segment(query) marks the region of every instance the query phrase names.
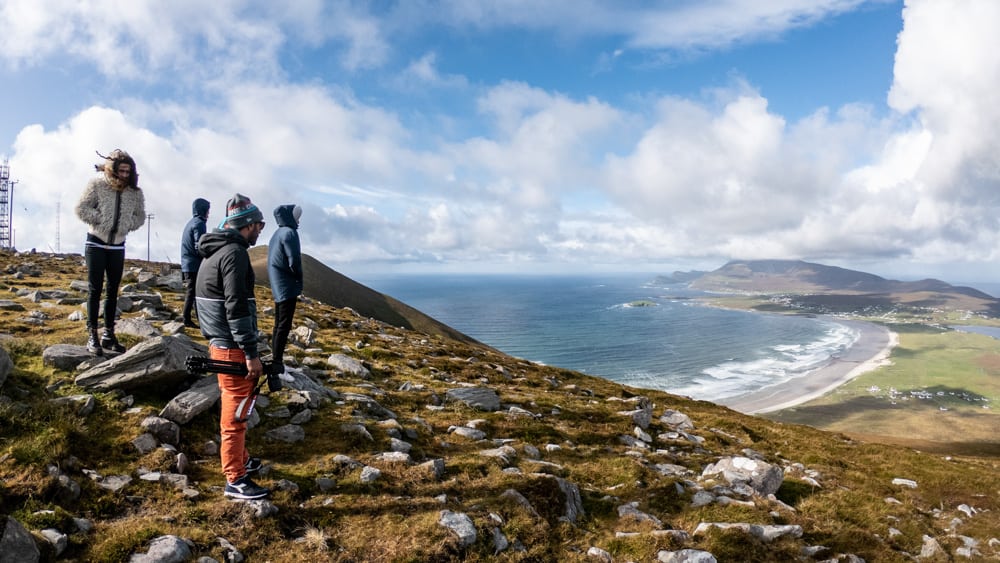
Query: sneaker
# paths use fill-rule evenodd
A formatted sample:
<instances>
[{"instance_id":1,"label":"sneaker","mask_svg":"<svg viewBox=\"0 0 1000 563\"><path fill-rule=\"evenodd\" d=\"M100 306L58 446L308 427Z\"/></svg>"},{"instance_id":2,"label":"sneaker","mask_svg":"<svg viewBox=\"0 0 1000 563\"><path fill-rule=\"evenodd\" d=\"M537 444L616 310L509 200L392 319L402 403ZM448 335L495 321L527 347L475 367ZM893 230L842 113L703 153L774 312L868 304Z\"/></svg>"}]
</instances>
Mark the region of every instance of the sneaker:
<instances>
[{"instance_id":1,"label":"sneaker","mask_svg":"<svg viewBox=\"0 0 1000 563\"><path fill-rule=\"evenodd\" d=\"M120 344L114 334L106 329L105 329L101 337L101 347L117 353L124 353L126 350L124 346Z\"/></svg>"},{"instance_id":2,"label":"sneaker","mask_svg":"<svg viewBox=\"0 0 1000 563\"><path fill-rule=\"evenodd\" d=\"M261 470L263 466L262 459L254 457L250 457L247 461L245 465L245 470L247 474L251 473L255 473Z\"/></svg>"},{"instance_id":3,"label":"sneaker","mask_svg":"<svg viewBox=\"0 0 1000 563\"><path fill-rule=\"evenodd\" d=\"M253 482L248 475L244 475L235 482L226 484L224 492L224 496L245 500L257 499L265 497L270 493L269 489L260 486Z\"/></svg>"},{"instance_id":4,"label":"sneaker","mask_svg":"<svg viewBox=\"0 0 1000 563\"><path fill-rule=\"evenodd\" d=\"M99 343L96 330L91 331L86 345L87 351L98 356L103 356L103 352L102 348Z\"/></svg>"}]
</instances>

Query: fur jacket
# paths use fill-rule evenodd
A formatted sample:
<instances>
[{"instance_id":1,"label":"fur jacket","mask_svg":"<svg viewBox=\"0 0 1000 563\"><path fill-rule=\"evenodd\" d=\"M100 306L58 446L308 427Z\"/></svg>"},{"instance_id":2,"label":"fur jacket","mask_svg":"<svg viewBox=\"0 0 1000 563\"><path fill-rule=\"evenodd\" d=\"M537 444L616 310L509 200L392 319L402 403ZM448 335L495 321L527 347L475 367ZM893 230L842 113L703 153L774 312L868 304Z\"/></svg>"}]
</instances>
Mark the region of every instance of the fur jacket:
<instances>
[{"instance_id":1,"label":"fur jacket","mask_svg":"<svg viewBox=\"0 0 1000 563\"><path fill-rule=\"evenodd\" d=\"M143 190L136 187L125 187L121 191L113 189L105 176L100 174L89 181L76 207L76 214L89 228L89 233L99 238L108 244L118 245L124 243L127 234L140 228L144 224L146 216Z\"/></svg>"}]
</instances>

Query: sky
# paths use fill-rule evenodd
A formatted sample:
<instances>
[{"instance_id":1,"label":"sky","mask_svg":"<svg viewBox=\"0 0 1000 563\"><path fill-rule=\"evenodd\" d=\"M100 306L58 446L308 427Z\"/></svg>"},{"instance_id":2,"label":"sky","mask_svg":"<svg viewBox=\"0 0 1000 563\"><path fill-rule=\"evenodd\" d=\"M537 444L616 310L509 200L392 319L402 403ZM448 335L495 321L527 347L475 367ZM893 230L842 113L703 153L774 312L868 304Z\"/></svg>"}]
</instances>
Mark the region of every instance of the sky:
<instances>
[{"instance_id":1,"label":"sky","mask_svg":"<svg viewBox=\"0 0 1000 563\"><path fill-rule=\"evenodd\" d=\"M180 234L198 196L211 200L210 226L223 219L226 201L238 192L250 196L270 220L275 206L293 202L303 206L300 231L303 251L346 275L449 272L569 273L714 269L733 259L799 259L857 269L896 279L938 278L953 282L1000 281L1000 53L994 36L1000 3L993 0L631 0L425 0L337 1L175 0L168 2L6 0L0 4L0 150L11 169L13 242L16 249L82 253L86 229L73 210L101 154L120 147L135 157L151 220L127 238L128 257L178 263ZM271 220L260 238L265 245L275 226Z\"/></svg>"}]
</instances>

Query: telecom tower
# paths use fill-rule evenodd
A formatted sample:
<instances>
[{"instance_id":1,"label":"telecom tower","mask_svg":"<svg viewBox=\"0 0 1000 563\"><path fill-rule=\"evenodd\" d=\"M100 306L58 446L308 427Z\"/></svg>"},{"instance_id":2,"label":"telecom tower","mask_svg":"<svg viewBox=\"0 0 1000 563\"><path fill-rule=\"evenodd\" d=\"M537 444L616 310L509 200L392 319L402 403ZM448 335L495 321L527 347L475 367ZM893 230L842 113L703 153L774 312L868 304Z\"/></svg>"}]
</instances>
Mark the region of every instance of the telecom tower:
<instances>
[{"instance_id":1,"label":"telecom tower","mask_svg":"<svg viewBox=\"0 0 1000 563\"><path fill-rule=\"evenodd\" d=\"M0 249L13 249L12 219L13 211L13 196L14 186L18 181L10 181L9 161L5 158L3 163L0 167Z\"/></svg>"}]
</instances>

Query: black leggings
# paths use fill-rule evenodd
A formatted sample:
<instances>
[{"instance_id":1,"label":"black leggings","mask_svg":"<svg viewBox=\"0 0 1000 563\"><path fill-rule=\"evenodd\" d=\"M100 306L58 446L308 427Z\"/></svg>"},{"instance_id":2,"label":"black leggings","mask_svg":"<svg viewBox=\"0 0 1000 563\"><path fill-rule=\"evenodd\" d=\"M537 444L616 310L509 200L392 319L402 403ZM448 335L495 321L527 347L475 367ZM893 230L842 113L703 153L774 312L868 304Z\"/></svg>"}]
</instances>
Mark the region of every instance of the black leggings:
<instances>
[{"instance_id":1,"label":"black leggings","mask_svg":"<svg viewBox=\"0 0 1000 563\"><path fill-rule=\"evenodd\" d=\"M292 324L297 300L293 298L288 300L279 302L275 302L275 322L272 334L272 343L271 341L273 360L275 365L280 366L283 361L283 356Z\"/></svg>"},{"instance_id":2,"label":"black leggings","mask_svg":"<svg viewBox=\"0 0 1000 563\"><path fill-rule=\"evenodd\" d=\"M192 313L194 310L197 272L182 272L182 279L185 291L185 297L182 312L182 321L187 322L192 321Z\"/></svg>"},{"instance_id":3,"label":"black leggings","mask_svg":"<svg viewBox=\"0 0 1000 563\"><path fill-rule=\"evenodd\" d=\"M106 275L107 281L107 290L104 305L104 327L110 331L114 331L119 286L122 278L125 259L124 247L110 249L99 246L104 243L95 237L88 236L88 242L93 242L98 244L87 244L85 250L85 260L88 271L88 296L87 325L89 330L96 330L98 326L98 318L101 294Z\"/></svg>"}]
</instances>

